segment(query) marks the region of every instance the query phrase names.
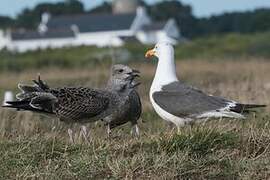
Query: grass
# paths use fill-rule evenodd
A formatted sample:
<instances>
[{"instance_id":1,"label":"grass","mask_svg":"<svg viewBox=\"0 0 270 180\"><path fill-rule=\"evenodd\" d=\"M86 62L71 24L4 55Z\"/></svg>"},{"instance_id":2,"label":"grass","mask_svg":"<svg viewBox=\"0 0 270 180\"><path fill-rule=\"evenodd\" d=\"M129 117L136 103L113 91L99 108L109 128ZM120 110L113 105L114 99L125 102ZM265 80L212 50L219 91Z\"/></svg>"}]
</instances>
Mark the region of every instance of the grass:
<instances>
[{"instance_id":1,"label":"grass","mask_svg":"<svg viewBox=\"0 0 270 180\"><path fill-rule=\"evenodd\" d=\"M270 179L270 124L269 107L255 114L251 114L246 120L240 120L218 119L196 124L191 127L187 126L182 128L180 133L176 135L176 130L169 127L153 110L148 98L148 92L155 69L153 63L134 63L128 64L142 71L142 84L139 89L143 104L143 113L140 125L141 135L139 139L134 138L129 134L130 128L128 124L115 129L111 139L106 138L105 128L101 122L87 125L90 132L90 144L85 143L82 138L79 125L74 125L75 137L75 144L69 144L67 130L68 126L55 119L42 116L28 112L18 112L0 109L0 179L231 179ZM209 61L205 59L183 60L177 62L177 70L181 79L210 93L249 103L270 104L270 61L258 58L250 58L242 61L228 60ZM88 66L82 68L76 67L65 69L59 67L38 69L32 69L16 72L0 72L0 91L9 90L16 91L16 82L22 82L27 83L39 73L52 86L72 85L81 86L102 87L106 82L108 75L109 63L100 63L94 67Z\"/></svg>"},{"instance_id":2,"label":"grass","mask_svg":"<svg viewBox=\"0 0 270 180\"><path fill-rule=\"evenodd\" d=\"M56 135L50 138L44 138L41 134L30 137L18 137L2 141L0 151L1 158L0 175L2 179L9 179L13 178L24 179L29 178L52 179L120 179L124 178L131 179L155 179L159 178L202 179L265 179L269 177L269 147L270 143L269 138L269 126L264 127L264 132L254 132L243 129L240 133L233 130L226 131L220 126L213 127L213 124L210 123L202 127L198 127L189 131L183 130L180 135L174 134L145 134L139 140L128 137L115 138L110 140L102 138L101 139L94 137L89 145L78 143L74 145L69 144ZM209 131L209 127L214 128Z\"/></svg>"}]
</instances>

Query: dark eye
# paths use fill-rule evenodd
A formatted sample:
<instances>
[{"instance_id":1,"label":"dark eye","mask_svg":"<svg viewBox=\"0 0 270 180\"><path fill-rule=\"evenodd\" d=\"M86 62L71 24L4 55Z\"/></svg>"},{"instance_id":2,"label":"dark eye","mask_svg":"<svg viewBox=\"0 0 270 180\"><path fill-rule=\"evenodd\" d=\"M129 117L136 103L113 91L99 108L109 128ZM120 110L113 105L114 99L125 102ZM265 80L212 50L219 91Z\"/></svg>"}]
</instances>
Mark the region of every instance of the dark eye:
<instances>
[{"instance_id":1,"label":"dark eye","mask_svg":"<svg viewBox=\"0 0 270 180\"><path fill-rule=\"evenodd\" d=\"M120 73L121 73L125 70L121 69L117 71L119 72Z\"/></svg>"}]
</instances>

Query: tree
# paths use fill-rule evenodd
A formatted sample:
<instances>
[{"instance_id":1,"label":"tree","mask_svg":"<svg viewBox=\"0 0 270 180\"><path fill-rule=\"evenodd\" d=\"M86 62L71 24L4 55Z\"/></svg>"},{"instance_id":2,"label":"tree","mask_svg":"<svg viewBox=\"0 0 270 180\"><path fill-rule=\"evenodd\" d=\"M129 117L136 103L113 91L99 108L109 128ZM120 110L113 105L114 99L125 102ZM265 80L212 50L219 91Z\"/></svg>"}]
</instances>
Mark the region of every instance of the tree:
<instances>
[{"instance_id":1,"label":"tree","mask_svg":"<svg viewBox=\"0 0 270 180\"><path fill-rule=\"evenodd\" d=\"M196 36L203 35L215 34L230 33L234 32L239 33L250 33L268 31L270 30L270 9L256 9L258 10L245 12L239 13L241 12L229 13L225 13L221 15L217 16L213 16L209 18L204 18L198 19L198 25L197 27L202 30L201 31L200 33L196 34Z\"/></svg>"},{"instance_id":2,"label":"tree","mask_svg":"<svg viewBox=\"0 0 270 180\"><path fill-rule=\"evenodd\" d=\"M101 5L90 10L89 13L112 13L112 4L108 2L106 2L106 1L101 4Z\"/></svg>"},{"instance_id":3,"label":"tree","mask_svg":"<svg viewBox=\"0 0 270 180\"><path fill-rule=\"evenodd\" d=\"M183 35L187 37L191 37L195 35L196 33L196 19L192 14L192 9L191 7L187 5L183 5L180 1L174 0L172 1L164 1L160 2L148 7L148 10L152 18L156 20L166 20L170 18L174 18L176 21Z\"/></svg>"},{"instance_id":4,"label":"tree","mask_svg":"<svg viewBox=\"0 0 270 180\"><path fill-rule=\"evenodd\" d=\"M80 1L76 0L65 0L67 1L51 4L53 3L43 3L39 4L35 7L32 9L24 9L23 12L18 15L17 20L17 24L16 22L17 27L22 27L30 29L34 28L39 24L40 20L41 14L45 12L49 12L50 14L55 16L59 15L68 14L73 14L84 13L84 7L82 3Z\"/></svg>"},{"instance_id":5,"label":"tree","mask_svg":"<svg viewBox=\"0 0 270 180\"><path fill-rule=\"evenodd\" d=\"M0 28L3 29L8 28L14 26L14 19L11 18L6 16L0 16Z\"/></svg>"}]
</instances>

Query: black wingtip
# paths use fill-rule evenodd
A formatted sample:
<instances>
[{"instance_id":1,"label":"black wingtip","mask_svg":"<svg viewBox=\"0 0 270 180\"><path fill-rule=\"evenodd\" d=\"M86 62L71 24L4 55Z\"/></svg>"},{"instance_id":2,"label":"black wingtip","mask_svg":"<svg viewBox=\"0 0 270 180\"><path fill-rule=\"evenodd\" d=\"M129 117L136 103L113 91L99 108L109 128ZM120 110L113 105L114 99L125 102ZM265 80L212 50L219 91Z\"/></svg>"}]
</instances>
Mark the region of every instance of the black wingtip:
<instances>
[{"instance_id":1,"label":"black wingtip","mask_svg":"<svg viewBox=\"0 0 270 180\"><path fill-rule=\"evenodd\" d=\"M263 108L267 107L267 105L263 105L253 104L243 104L244 108L250 109L255 108Z\"/></svg>"},{"instance_id":2,"label":"black wingtip","mask_svg":"<svg viewBox=\"0 0 270 180\"><path fill-rule=\"evenodd\" d=\"M236 106L231 108L230 110L234 112L241 113L248 113L253 112L257 110L257 108L264 108L268 106L266 105L250 104L236 104Z\"/></svg>"}]
</instances>

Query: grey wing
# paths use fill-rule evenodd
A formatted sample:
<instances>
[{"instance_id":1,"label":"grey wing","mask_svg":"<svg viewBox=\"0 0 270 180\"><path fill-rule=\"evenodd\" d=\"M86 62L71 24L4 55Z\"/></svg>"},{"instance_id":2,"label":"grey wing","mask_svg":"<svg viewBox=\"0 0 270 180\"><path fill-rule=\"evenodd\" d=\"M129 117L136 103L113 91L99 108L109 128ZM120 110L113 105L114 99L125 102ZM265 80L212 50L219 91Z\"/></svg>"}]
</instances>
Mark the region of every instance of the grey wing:
<instances>
[{"instance_id":1,"label":"grey wing","mask_svg":"<svg viewBox=\"0 0 270 180\"><path fill-rule=\"evenodd\" d=\"M104 91L100 91L87 88L62 88L60 89L52 90L52 94L53 94L57 97L58 101L56 105L56 113L61 120L71 120L80 122L86 119L96 118L100 118L100 117L107 109L109 105L109 99L107 95Z\"/></svg>"},{"instance_id":2,"label":"grey wing","mask_svg":"<svg viewBox=\"0 0 270 180\"><path fill-rule=\"evenodd\" d=\"M110 126L111 129L124 124L128 122L131 122L133 126L134 125L138 123L137 122L141 115L142 111L142 107L139 94L134 90L132 90L125 101L121 106L117 108L118 110L112 114L113 115L108 118L110 119L105 119L105 121L109 122Z\"/></svg>"},{"instance_id":3,"label":"grey wing","mask_svg":"<svg viewBox=\"0 0 270 180\"><path fill-rule=\"evenodd\" d=\"M130 114L132 118L134 121L135 124L140 117L142 112L142 106L139 94L138 93L136 90L133 90L130 95L129 99L130 103Z\"/></svg>"},{"instance_id":4,"label":"grey wing","mask_svg":"<svg viewBox=\"0 0 270 180\"><path fill-rule=\"evenodd\" d=\"M163 87L163 91L156 92L152 95L155 102L162 108L168 112L176 116L183 117L193 117L201 114L205 112L214 111L219 111L219 109L224 108L229 105L232 101L230 101L220 97L210 96L197 89L187 86L179 82L176 82L167 86Z\"/></svg>"}]
</instances>

